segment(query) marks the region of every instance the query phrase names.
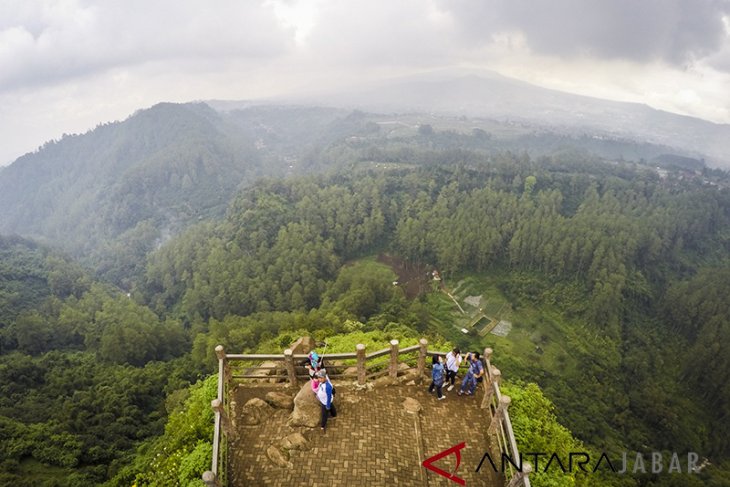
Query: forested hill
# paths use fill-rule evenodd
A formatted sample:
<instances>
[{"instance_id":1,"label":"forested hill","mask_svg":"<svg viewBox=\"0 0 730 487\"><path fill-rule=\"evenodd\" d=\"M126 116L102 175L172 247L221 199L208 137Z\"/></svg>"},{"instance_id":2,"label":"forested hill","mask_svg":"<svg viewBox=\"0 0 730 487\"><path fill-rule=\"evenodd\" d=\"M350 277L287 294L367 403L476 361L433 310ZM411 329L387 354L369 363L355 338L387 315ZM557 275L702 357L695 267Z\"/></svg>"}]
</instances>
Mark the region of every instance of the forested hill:
<instances>
[{"instance_id":1,"label":"forested hill","mask_svg":"<svg viewBox=\"0 0 730 487\"><path fill-rule=\"evenodd\" d=\"M696 451L712 460L712 467L686 485L693 487L727 472L730 402L725 378L730 376L729 348L730 197L724 172L690 178L683 171L661 177L654 168L625 162L604 162L569 154L533 159L527 156L460 150L429 150L393 145L377 148L358 141L353 145L336 145L322 152L348 169L325 175L260 181L235 194L222 219L198 223L154 252L129 293L99 282L65 256L20 238L0 238L0 485L188 485L210 466L210 380L189 389L189 384L214 372L214 346L220 344L233 351L276 351L305 333L351 350L358 342L384 343L393 338L459 344L466 350L494 346L501 368L517 388L515 399L538 386L520 387L518 380L536 382L555 405L558 420L592 451ZM467 292L509 301L515 328L508 337L464 335L451 323L453 302L435 289L411 299L396 285L394 269L378 261L383 253L413 269L438 267L448 286L470 286ZM667 486L665 479L624 477L620 482L557 483L535 481L535 485L576 485ZM525 421L534 438L544 436L541 421ZM419 135L436 145L439 133ZM542 448L545 443L532 443L524 448Z\"/></svg>"},{"instance_id":2,"label":"forested hill","mask_svg":"<svg viewBox=\"0 0 730 487\"><path fill-rule=\"evenodd\" d=\"M461 117L435 117L428 114L380 115L329 108L285 106L241 106L235 103L209 102L215 109L204 103L174 104L164 103L139 112L124 121L102 125L85 134L66 136L58 141L52 141L0 171L0 233L16 234L60 247L95 270L97 276L128 289L143 270L147 253L194 222L221 217L237 190L264 176L277 177L333 170L374 163L452 163L464 159L463 150L495 155L509 150L533 157L578 151L580 160L587 158L586 152L617 160L645 161L652 166L668 165L700 172L707 170L696 154L631 140L583 132L571 134L549 128ZM437 151L423 158L417 154L425 149Z\"/></svg>"},{"instance_id":3,"label":"forested hill","mask_svg":"<svg viewBox=\"0 0 730 487\"><path fill-rule=\"evenodd\" d=\"M24 156L0 173L0 232L20 234L58 245L79 255L104 255L96 263L101 265L100 273L111 272L115 277L130 273L126 266L139 262L139 256L152 248L153 242L188 221L221 213L227 204L227 195L234 191L243 180L260 176L261 160L244 137L230 138L217 113L202 104L177 105L161 104L137 114L123 122L103 125L84 135L68 136L57 142L48 142L37 152Z\"/></svg>"},{"instance_id":4,"label":"forested hill","mask_svg":"<svg viewBox=\"0 0 730 487\"><path fill-rule=\"evenodd\" d=\"M555 322L560 359L550 365L529 350L515 350L509 370L531 380L537 377L558 406L567 426L588 443L638 448L645 444L657 449L694 448L728 455L726 418L730 411L730 400L720 378L730 375L729 363L717 358L730 356L726 300L730 218L730 193L708 185L664 182L650 170L587 163L569 170L558 160L542 160L538 165L507 158L458 168L428 167L261 184L235 198L223 223L191 230L154 255L139 293L153 309L187 321L217 323L213 337L195 342L199 354L220 342L234 349L254 347L263 336L280 331L275 322L237 321L230 317L331 307L330 286L342 264L385 248L410 261L436 265L448 279L473 273L501 275L500 287L514 304L541 307L539 322ZM374 291L361 289L347 300L353 318L367 322L376 308ZM413 326L429 329L429 319L414 318ZM322 326L338 326L321 315ZM708 420L717 424L711 431L702 427Z\"/></svg>"},{"instance_id":5,"label":"forested hill","mask_svg":"<svg viewBox=\"0 0 730 487\"><path fill-rule=\"evenodd\" d=\"M116 462L129 463L128 455L142 439L160 433L166 420L165 393L187 386L191 377L180 356L190 348L182 325L170 320L162 322L148 309L136 303L117 289L98 282L70 259L53 250L24 239L0 236L0 485L27 486L51 485L80 486L98 485L110 476L110 467Z\"/></svg>"}]
</instances>

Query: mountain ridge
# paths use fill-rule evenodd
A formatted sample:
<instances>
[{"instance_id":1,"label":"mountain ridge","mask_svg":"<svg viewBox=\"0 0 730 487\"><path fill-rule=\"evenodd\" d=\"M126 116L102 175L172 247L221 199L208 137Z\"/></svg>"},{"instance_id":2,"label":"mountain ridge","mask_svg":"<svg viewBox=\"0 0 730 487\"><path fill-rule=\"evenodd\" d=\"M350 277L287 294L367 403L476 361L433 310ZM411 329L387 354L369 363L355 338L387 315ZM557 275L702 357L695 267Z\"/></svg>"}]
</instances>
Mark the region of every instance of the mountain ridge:
<instances>
[{"instance_id":1,"label":"mountain ridge","mask_svg":"<svg viewBox=\"0 0 730 487\"><path fill-rule=\"evenodd\" d=\"M713 166L730 167L730 124L721 124L699 118L661 110L640 103L610 100L545 88L520 80L493 73L489 78L472 74L458 77L438 76L418 76L397 80L362 90L355 89L337 94L304 96L301 100L315 104L327 103L331 105L373 111L402 113L412 111L474 117L490 117L502 120L521 120L556 128L565 128L573 132L592 130L634 139L638 141L665 145L694 152L699 156L706 156ZM292 101L298 98L288 97L284 100Z\"/></svg>"}]
</instances>

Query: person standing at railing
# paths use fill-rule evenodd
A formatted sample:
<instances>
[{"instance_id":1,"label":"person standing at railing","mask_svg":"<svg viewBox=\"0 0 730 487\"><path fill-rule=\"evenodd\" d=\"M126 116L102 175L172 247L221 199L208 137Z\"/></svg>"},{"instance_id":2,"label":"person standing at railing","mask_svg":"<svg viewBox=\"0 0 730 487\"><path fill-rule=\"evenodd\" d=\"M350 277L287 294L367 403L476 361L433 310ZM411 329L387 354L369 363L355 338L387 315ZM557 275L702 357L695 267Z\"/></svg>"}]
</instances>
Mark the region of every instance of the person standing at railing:
<instances>
[{"instance_id":1,"label":"person standing at railing","mask_svg":"<svg viewBox=\"0 0 730 487\"><path fill-rule=\"evenodd\" d=\"M433 392L434 388L436 389L438 400L446 399L445 398L442 393L442 388L444 381L444 368L441 362L441 357L437 355L434 355L432 361L433 366L432 371L432 381L429 388L429 393Z\"/></svg>"},{"instance_id":2,"label":"person standing at railing","mask_svg":"<svg viewBox=\"0 0 730 487\"><path fill-rule=\"evenodd\" d=\"M447 390L452 391L454 387L457 373L462 361L459 348L455 348L446 355L446 381L451 382Z\"/></svg>"},{"instance_id":3,"label":"person standing at railing","mask_svg":"<svg viewBox=\"0 0 730 487\"><path fill-rule=\"evenodd\" d=\"M466 395L474 395L477 385L477 383L483 381L484 369L478 352L472 352L467 355L467 361L469 365L469 369L462 383L459 393L459 395L466 393Z\"/></svg>"},{"instance_id":4,"label":"person standing at railing","mask_svg":"<svg viewBox=\"0 0 730 487\"><path fill-rule=\"evenodd\" d=\"M316 391L316 395L321 404L321 429L324 434L326 431L327 420L329 416L335 418L337 414L335 406L333 402L334 394L334 388L328 377L325 369L320 369L316 374L317 380L319 384Z\"/></svg>"}]
</instances>

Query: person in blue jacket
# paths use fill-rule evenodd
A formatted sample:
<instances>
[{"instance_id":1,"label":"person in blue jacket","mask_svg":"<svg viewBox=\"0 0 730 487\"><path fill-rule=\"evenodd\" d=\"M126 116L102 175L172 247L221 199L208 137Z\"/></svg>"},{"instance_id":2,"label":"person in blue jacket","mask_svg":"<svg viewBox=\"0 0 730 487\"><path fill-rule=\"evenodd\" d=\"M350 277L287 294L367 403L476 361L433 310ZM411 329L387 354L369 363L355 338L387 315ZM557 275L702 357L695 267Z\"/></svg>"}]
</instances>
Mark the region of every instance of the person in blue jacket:
<instances>
[{"instance_id":1,"label":"person in blue jacket","mask_svg":"<svg viewBox=\"0 0 730 487\"><path fill-rule=\"evenodd\" d=\"M441 362L441 357L435 354L432 361L433 365L432 370L432 381L429 388L429 393L433 392L435 387L437 394L439 400L445 399L445 397L442 393L442 388L444 381L444 368Z\"/></svg>"},{"instance_id":2,"label":"person in blue jacket","mask_svg":"<svg viewBox=\"0 0 730 487\"><path fill-rule=\"evenodd\" d=\"M321 404L321 429L324 434L326 430L327 420L329 416L336 417L337 415L336 409L333 400L333 386L328 377L325 369L319 369L316 374L316 379L320 383L315 393Z\"/></svg>"}]
</instances>

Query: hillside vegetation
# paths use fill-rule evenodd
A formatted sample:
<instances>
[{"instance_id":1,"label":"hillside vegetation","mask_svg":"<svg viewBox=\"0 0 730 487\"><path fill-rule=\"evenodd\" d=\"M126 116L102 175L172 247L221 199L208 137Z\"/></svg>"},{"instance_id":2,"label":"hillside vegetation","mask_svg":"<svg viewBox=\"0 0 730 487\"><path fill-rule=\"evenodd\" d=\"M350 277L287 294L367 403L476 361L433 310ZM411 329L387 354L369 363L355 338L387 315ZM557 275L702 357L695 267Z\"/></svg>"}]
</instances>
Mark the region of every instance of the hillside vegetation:
<instances>
[{"instance_id":1,"label":"hillside vegetation","mask_svg":"<svg viewBox=\"0 0 730 487\"><path fill-rule=\"evenodd\" d=\"M586 150L603 157L708 172L699 156L667 147L617 137L595 136L590 133L567 133L539 126L460 117L420 115L382 115L328 108L285 106L238 106L211 101L218 111L203 103L174 104L164 103L142 110L122 122L103 124L83 135L66 135L59 140L47 142L34 153L27 154L0 172L0 234L16 234L64 249L93 271L98 278L129 289L144 272L146 254L197 222L221 218L236 193L262 177L281 177L384 164L451 164L508 151L522 154L521 158L578 152L580 161L588 158Z\"/></svg>"},{"instance_id":2,"label":"hillside vegetation","mask_svg":"<svg viewBox=\"0 0 730 487\"><path fill-rule=\"evenodd\" d=\"M174 412L189 414L205 400L210 383L188 388L214 371L213 346L223 344L230 351L279 350L304 332L350 348L358 340L427 337L434 343L452 342L467 347L494 346L504 375L519 382L515 393L554 425L553 430L599 451L698 451L712 462L701 479L722 486L720 463L730 455L730 399L724 378L730 377L728 288L730 267L730 195L724 173L713 173L715 186L700 178L662 178L648 166L580 158L574 153L532 159L526 154L333 145L322 151L321 165L331 159L344 169L320 176L262 180L236 193L220 219L194 224L123 274L130 293L102 282L61 253L20 238L2 238L0 278L0 428L3 482L19 485L132 485L169 485L170 478L193 482L207 461L205 427L182 437ZM510 304L515 331L506 337L463 336L454 328L445 295L435 289L409 300L403 286L393 286L398 273L374 257L385 253L415 268L438 269L460 299L471 293L488 295ZM606 485L670 485L675 480L648 476L601 480ZM149 470L151 452L162 454L155 465L169 465L173 477L162 479ZM176 458L159 452L174 441ZM525 422L522 438L537 438Z\"/></svg>"}]
</instances>

